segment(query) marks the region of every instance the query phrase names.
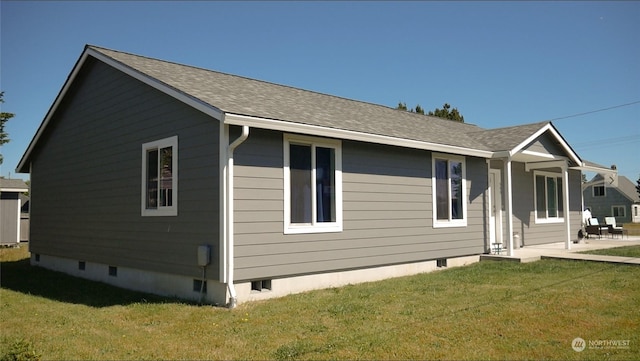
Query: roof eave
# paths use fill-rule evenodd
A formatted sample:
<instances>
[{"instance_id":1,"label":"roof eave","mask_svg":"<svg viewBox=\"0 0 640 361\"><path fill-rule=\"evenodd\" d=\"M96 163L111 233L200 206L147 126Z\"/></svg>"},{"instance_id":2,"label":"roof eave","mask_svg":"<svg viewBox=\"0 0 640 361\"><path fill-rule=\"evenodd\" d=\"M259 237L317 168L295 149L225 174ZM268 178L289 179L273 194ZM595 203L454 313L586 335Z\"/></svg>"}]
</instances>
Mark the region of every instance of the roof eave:
<instances>
[{"instance_id":1,"label":"roof eave","mask_svg":"<svg viewBox=\"0 0 640 361\"><path fill-rule=\"evenodd\" d=\"M245 125L256 128L306 134L310 135L365 142L426 150L485 158L492 158L493 152L489 151L421 141L354 131L313 125L295 122L270 119L246 115L230 113L225 113L224 124L241 126Z\"/></svg>"}]
</instances>

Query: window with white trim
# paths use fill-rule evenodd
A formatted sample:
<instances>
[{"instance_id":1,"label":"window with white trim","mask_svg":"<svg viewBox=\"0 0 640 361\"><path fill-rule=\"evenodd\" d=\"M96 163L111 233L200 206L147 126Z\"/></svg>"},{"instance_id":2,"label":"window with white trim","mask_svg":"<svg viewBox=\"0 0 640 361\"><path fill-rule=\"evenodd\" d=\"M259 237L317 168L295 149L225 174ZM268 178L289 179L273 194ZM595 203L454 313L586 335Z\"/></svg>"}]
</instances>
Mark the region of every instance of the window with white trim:
<instances>
[{"instance_id":1,"label":"window with white trim","mask_svg":"<svg viewBox=\"0 0 640 361\"><path fill-rule=\"evenodd\" d=\"M616 205L612 206L612 213L611 213L613 217L626 217L626 207L623 205Z\"/></svg>"},{"instance_id":2,"label":"window with white trim","mask_svg":"<svg viewBox=\"0 0 640 361\"><path fill-rule=\"evenodd\" d=\"M562 176L555 173L542 172L534 171L534 178L535 212L535 220L540 223L549 222L560 222L564 221L564 209Z\"/></svg>"},{"instance_id":3,"label":"window with white trim","mask_svg":"<svg viewBox=\"0 0 640 361\"><path fill-rule=\"evenodd\" d=\"M142 216L177 216L177 185L178 137L174 136L160 140L142 144L142 195L141 212Z\"/></svg>"},{"instance_id":4,"label":"window with white trim","mask_svg":"<svg viewBox=\"0 0 640 361\"><path fill-rule=\"evenodd\" d=\"M452 156L441 154L433 154L432 169L433 205L433 223L434 227L454 227L467 225L467 206L466 173L465 158Z\"/></svg>"},{"instance_id":5,"label":"window with white trim","mask_svg":"<svg viewBox=\"0 0 640 361\"><path fill-rule=\"evenodd\" d=\"M606 196L605 186L603 185L599 186L592 186L593 197L602 197Z\"/></svg>"},{"instance_id":6,"label":"window with white trim","mask_svg":"<svg viewBox=\"0 0 640 361\"><path fill-rule=\"evenodd\" d=\"M284 207L284 233L342 232L342 186L341 141L302 136L284 135L284 178L285 182Z\"/></svg>"}]
</instances>

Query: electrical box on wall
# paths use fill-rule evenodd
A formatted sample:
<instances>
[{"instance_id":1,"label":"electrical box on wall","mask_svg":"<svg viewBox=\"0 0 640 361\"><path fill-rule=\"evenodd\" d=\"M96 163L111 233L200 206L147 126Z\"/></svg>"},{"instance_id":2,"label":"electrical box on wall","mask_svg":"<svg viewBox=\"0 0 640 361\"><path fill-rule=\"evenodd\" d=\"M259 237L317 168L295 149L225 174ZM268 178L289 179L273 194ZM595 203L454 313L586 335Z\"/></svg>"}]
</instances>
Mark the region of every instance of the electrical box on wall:
<instances>
[{"instance_id":1,"label":"electrical box on wall","mask_svg":"<svg viewBox=\"0 0 640 361\"><path fill-rule=\"evenodd\" d=\"M200 246L199 246L197 251L198 265L201 266L206 266L210 264L210 246L208 245L202 245Z\"/></svg>"}]
</instances>

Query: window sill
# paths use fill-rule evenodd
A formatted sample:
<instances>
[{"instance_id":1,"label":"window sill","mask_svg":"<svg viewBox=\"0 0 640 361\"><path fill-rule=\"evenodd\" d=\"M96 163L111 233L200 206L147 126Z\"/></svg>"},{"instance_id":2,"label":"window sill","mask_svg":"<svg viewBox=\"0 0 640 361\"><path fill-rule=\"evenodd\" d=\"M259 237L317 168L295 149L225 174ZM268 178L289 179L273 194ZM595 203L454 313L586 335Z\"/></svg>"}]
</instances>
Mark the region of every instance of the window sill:
<instances>
[{"instance_id":1,"label":"window sill","mask_svg":"<svg viewBox=\"0 0 640 361\"><path fill-rule=\"evenodd\" d=\"M535 222L535 224L557 224L564 223L564 218L559 218L541 219L537 219L536 217Z\"/></svg>"},{"instance_id":2,"label":"window sill","mask_svg":"<svg viewBox=\"0 0 640 361\"><path fill-rule=\"evenodd\" d=\"M459 221L434 221L433 226L433 228L446 228L463 227L467 227L467 221L465 220L461 220Z\"/></svg>"},{"instance_id":3,"label":"window sill","mask_svg":"<svg viewBox=\"0 0 640 361\"><path fill-rule=\"evenodd\" d=\"M177 208L171 208L167 209L142 209L141 216L145 217L162 216L177 216L178 214Z\"/></svg>"},{"instance_id":4,"label":"window sill","mask_svg":"<svg viewBox=\"0 0 640 361\"><path fill-rule=\"evenodd\" d=\"M285 226L284 234L293 234L330 233L342 232L343 230L342 224L331 224L329 225L316 226L308 225L291 225Z\"/></svg>"}]
</instances>

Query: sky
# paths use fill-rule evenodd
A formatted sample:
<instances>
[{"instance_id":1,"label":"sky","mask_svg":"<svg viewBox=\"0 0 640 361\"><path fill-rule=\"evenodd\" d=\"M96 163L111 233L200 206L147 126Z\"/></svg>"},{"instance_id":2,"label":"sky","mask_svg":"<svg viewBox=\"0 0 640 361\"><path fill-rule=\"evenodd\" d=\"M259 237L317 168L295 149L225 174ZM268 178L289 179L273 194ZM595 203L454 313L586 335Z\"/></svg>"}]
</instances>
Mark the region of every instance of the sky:
<instances>
[{"instance_id":1,"label":"sky","mask_svg":"<svg viewBox=\"0 0 640 361\"><path fill-rule=\"evenodd\" d=\"M467 122L486 128L498 128L550 120L580 157L605 166L616 165L619 173L635 183L640 174L640 2L589 1L549 2L464 2L460 1L354 2L243 2L99 1L41 2L0 1L0 89L5 92L1 111L17 114L5 125L12 142L1 146L4 162L0 167L0 176L28 179L28 174L15 174L15 168L83 50L85 44L89 44L392 107L400 102L430 110L448 103L459 110Z\"/></svg>"}]
</instances>

